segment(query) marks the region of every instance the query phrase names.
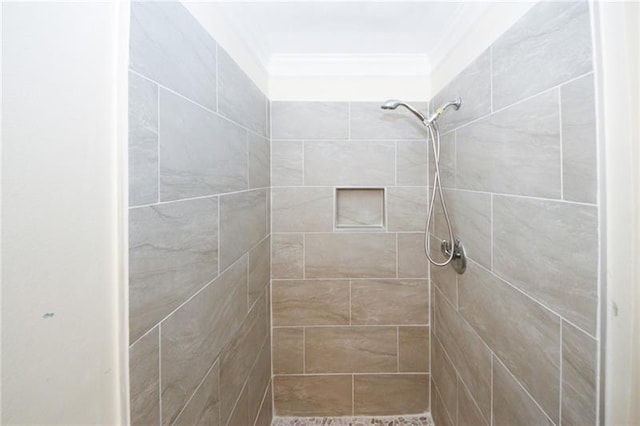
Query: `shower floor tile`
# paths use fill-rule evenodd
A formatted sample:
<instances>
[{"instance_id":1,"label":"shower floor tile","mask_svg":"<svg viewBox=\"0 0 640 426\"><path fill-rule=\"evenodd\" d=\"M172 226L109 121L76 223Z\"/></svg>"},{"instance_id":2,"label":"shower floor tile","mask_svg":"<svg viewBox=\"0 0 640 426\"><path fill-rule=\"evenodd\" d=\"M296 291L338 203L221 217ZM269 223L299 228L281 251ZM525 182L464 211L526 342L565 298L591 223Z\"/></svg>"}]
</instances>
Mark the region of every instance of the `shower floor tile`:
<instances>
[{"instance_id":1,"label":"shower floor tile","mask_svg":"<svg viewBox=\"0 0 640 426\"><path fill-rule=\"evenodd\" d=\"M272 426L368 426L372 425L377 426L433 426L434 424L429 413L424 415L380 417L368 417L364 416L348 417L288 417L274 417Z\"/></svg>"}]
</instances>

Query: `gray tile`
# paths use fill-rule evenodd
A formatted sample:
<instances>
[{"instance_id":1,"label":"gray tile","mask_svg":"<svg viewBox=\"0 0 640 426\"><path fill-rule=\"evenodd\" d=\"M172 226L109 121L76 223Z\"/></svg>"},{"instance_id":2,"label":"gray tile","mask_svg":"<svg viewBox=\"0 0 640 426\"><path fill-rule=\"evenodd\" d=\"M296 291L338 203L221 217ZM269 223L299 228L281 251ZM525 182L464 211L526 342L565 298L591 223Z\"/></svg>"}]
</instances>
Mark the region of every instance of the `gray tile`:
<instances>
[{"instance_id":1,"label":"gray tile","mask_svg":"<svg viewBox=\"0 0 640 426\"><path fill-rule=\"evenodd\" d=\"M497 426L534 425L544 425L553 426L554 424L513 376L495 357L493 363L493 424Z\"/></svg>"},{"instance_id":2,"label":"gray tile","mask_svg":"<svg viewBox=\"0 0 640 426\"><path fill-rule=\"evenodd\" d=\"M445 199L452 224L454 235L462 241L467 256L473 259L487 268L491 267L491 194L466 191L445 190ZM443 214L435 214L435 234L442 239L449 239L448 230Z\"/></svg>"},{"instance_id":3,"label":"gray tile","mask_svg":"<svg viewBox=\"0 0 640 426\"><path fill-rule=\"evenodd\" d=\"M309 188L305 187L273 188L271 192L272 196L273 232L290 232L300 231L312 232L331 231L333 227L334 209L334 189L330 187L319 188L315 187Z\"/></svg>"},{"instance_id":4,"label":"gray tile","mask_svg":"<svg viewBox=\"0 0 640 426\"><path fill-rule=\"evenodd\" d=\"M559 412L560 352L560 318L471 261L467 266L467 270L459 279L459 301L461 314L512 372L552 419L557 421ZM436 323L436 331L440 332L440 328Z\"/></svg>"},{"instance_id":5,"label":"gray tile","mask_svg":"<svg viewBox=\"0 0 640 426\"><path fill-rule=\"evenodd\" d=\"M248 390L248 386L245 386L242 391L237 401L233 411L226 424L229 426L238 426L249 425L249 407Z\"/></svg>"},{"instance_id":6,"label":"gray tile","mask_svg":"<svg viewBox=\"0 0 640 426\"><path fill-rule=\"evenodd\" d=\"M304 146L302 141L272 141L271 146L271 182L272 186L297 186L303 184L303 150Z\"/></svg>"},{"instance_id":7,"label":"gray tile","mask_svg":"<svg viewBox=\"0 0 640 426\"><path fill-rule=\"evenodd\" d=\"M266 103L265 96L261 91L222 48L218 46L218 112L245 127L263 136L267 136L266 129Z\"/></svg>"},{"instance_id":8,"label":"gray tile","mask_svg":"<svg viewBox=\"0 0 640 426\"><path fill-rule=\"evenodd\" d=\"M349 325L349 280L272 280L272 290L273 326L336 325Z\"/></svg>"},{"instance_id":9,"label":"gray tile","mask_svg":"<svg viewBox=\"0 0 640 426\"><path fill-rule=\"evenodd\" d=\"M429 264L424 252L424 233L397 233L398 262L398 276L401 278L427 278L429 274Z\"/></svg>"},{"instance_id":10,"label":"gray tile","mask_svg":"<svg viewBox=\"0 0 640 426\"><path fill-rule=\"evenodd\" d=\"M212 110L216 109L216 43L211 37L179 2L155 2L133 1L131 7L130 50L130 65L132 69L185 96Z\"/></svg>"},{"instance_id":11,"label":"gray tile","mask_svg":"<svg viewBox=\"0 0 640 426\"><path fill-rule=\"evenodd\" d=\"M415 116L405 109L401 107L395 110L381 110L382 102L350 102L350 121L351 139L424 139L426 136L426 130L423 125ZM411 102L411 105L418 109L427 117L428 104L425 102Z\"/></svg>"},{"instance_id":12,"label":"gray tile","mask_svg":"<svg viewBox=\"0 0 640 426\"><path fill-rule=\"evenodd\" d=\"M527 199L499 196L494 196L494 272L590 333L595 334L597 318L597 270L598 260L597 207L544 200Z\"/></svg>"},{"instance_id":13,"label":"gray tile","mask_svg":"<svg viewBox=\"0 0 640 426\"><path fill-rule=\"evenodd\" d=\"M223 424L231 415L235 402L239 397L246 381L260 353L260 349L267 339L269 332L269 321L266 314L266 303L256 303L243 321L241 326L229 343L223 350L220 356L220 383L222 391L220 401L220 413Z\"/></svg>"},{"instance_id":14,"label":"gray tile","mask_svg":"<svg viewBox=\"0 0 640 426\"><path fill-rule=\"evenodd\" d=\"M262 406L260 407L260 411L256 420L255 426L271 426L273 417L273 402L272 387L271 382L267 387L266 393L263 399Z\"/></svg>"},{"instance_id":15,"label":"gray tile","mask_svg":"<svg viewBox=\"0 0 640 426\"><path fill-rule=\"evenodd\" d=\"M258 417L261 406L271 378L271 348L269 339L265 339L256 361L251 369L247 383L248 389L248 400L250 424L254 424ZM271 401L264 401L268 404L271 404Z\"/></svg>"},{"instance_id":16,"label":"gray tile","mask_svg":"<svg viewBox=\"0 0 640 426\"><path fill-rule=\"evenodd\" d=\"M426 222L428 206L428 194L427 187L389 187L387 191L388 222L387 226L390 231L424 231L426 228Z\"/></svg>"},{"instance_id":17,"label":"gray tile","mask_svg":"<svg viewBox=\"0 0 640 426\"><path fill-rule=\"evenodd\" d=\"M491 383L491 353L489 349L475 331L455 309L448 301L444 300L441 294L437 289L434 293L434 332L456 368L461 378L468 387L484 416L490 419Z\"/></svg>"},{"instance_id":18,"label":"gray tile","mask_svg":"<svg viewBox=\"0 0 640 426\"><path fill-rule=\"evenodd\" d=\"M563 175L563 193L564 199L582 202L596 203L597 189L597 163L595 102L593 73L561 87L562 141Z\"/></svg>"},{"instance_id":19,"label":"gray tile","mask_svg":"<svg viewBox=\"0 0 640 426\"><path fill-rule=\"evenodd\" d=\"M384 280L352 280L351 285L350 301L351 305L351 324L356 325L361 324L376 325L425 324L429 323L428 281L413 279L386 279Z\"/></svg>"},{"instance_id":20,"label":"gray tile","mask_svg":"<svg viewBox=\"0 0 640 426\"><path fill-rule=\"evenodd\" d=\"M353 375L353 387L354 415L374 415L387 416L403 414L408 415L428 412L429 396L429 374L385 374L367 375Z\"/></svg>"},{"instance_id":21,"label":"gray tile","mask_svg":"<svg viewBox=\"0 0 640 426\"><path fill-rule=\"evenodd\" d=\"M441 295L457 310L458 304L458 293L457 280L458 275L450 264L444 267L437 267L435 266L431 267L431 283L439 290Z\"/></svg>"},{"instance_id":22,"label":"gray tile","mask_svg":"<svg viewBox=\"0 0 640 426\"><path fill-rule=\"evenodd\" d=\"M451 415L448 413L446 408L437 388L435 386L433 381L431 381L432 402L431 413L435 424L439 426L441 425L446 426L454 426L455 424L452 419Z\"/></svg>"},{"instance_id":23,"label":"gray tile","mask_svg":"<svg viewBox=\"0 0 640 426\"><path fill-rule=\"evenodd\" d=\"M588 72L592 69L592 53L589 11L589 2L542 2L536 5L492 45L493 97L493 108L500 108Z\"/></svg>"},{"instance_id":24,"label":"gray tile","mask_svg":"<svg viewBox=\"0 0 640 426\"><path fill-rule=\"evenodd\" d=\"M247 259L243 257L214 281L162 323L161 337L162 377L162 417L165 424L173 422L220 352L236 333L247 312Z\"/></svg>"},{"instance_id":25,"label":"gray tile","mask_svg":"<svg viewBox=\"0 0 640 426\"><path fill-rule=\"evenodd\" d=\"M251 189L256 188L270 187L270 144L268 139L249 133L248 136L248 149L249 155L248 159L249 163L249 186Z\"/></svg>"},{"instance_id":26,"label":"gray tile","mask_svg":"<svg viewBox=\"0 0 640 426\"><path fill-rule=\"evenodd\" d=\"M489 422L483 416L472 396L462 381L458 378L458 417L457 421L459 426L488 426Z\"/></svg>"},{"instance_id":27,"label":"gray tile","mask_svg":"<svg viewBox=\"0 0 640 426\"><path fill-rule=\"evenodd\" d=\"M247 165L248 161L247 142L247 131L220 117L180 97L161 89L160 97L160 197L162 201L194 197L248 189Z\"/></svg>"},{"instance_id":28,"label":"gray tile","mask_svg":"<svg viewBox=\"0 0 640 426\"><path fill-rule=\"evenodd\" d=\"M393 185L395 181L395 144L391 142L358 142L330 141L328 142L306 142L304 148L304 181L306 185L333 185L356 186L376 186Z\"/></svg>"},{"instance_id":29,"label":"gray tile","mask_svg":"<svg viewBox=\"0 0 640 426\"><path fill-rule=\"evenodd\" d=\"M160 376L159 367L159 337L158 328L156 327L130 347L129 352L130 392L130 412L132 425L160 425L160 408L159 385Z\"/></svg>"},{"instance_id":30,"label":"gray tile","mask_svg":"<svg viewBox=\"0 0 640 426\"><path fill-rule=\"evenodd\" d=\"M560 198L561 181L560 170L560 143L558 90L553 90L496 113L461 129L456 132L456 188L552 198Z\"/></svg>"},{"instance_id":31,"label":"gray tile","mask_svg":"<svg viewBox=\"0 0 640 426\"><path fill-rule=\"evenodd\" d=\"M453 108L448 109L446 113L439 118L438 123L443 133L467 123L491 112L491 95L490 54L488 49L481 54L432 99L430 108L434 111L445 103L458 97L462 98L461 108L457 111Z\"/></svg>"},{"instance_id":32,"label":"gray tile","mask_svg":"<svg viewBox=\"0 0 640 426\"><path fill-rule=\"evenodd\" d=\"M453 131L441 136L440 141L439 161L438 166L440 174L440 181L443 188L456 188L456 132ZM434 179L434 175L436 171L432 142L428 141L429 175L429 185L433 185Z\"/></svg>"},{"instance_id":33,"label":"gray tile","mask_svg":"<svg viewBox=\"0 0 640 426\"><path fill-rule=\"evenodd\" d=\"M131 209L129 213L129 251L130 267L129 274L130 336L132 342L146 332L208 282L215 278L218 272L218 241L217 216L218 202L216 198L185 201Z\"/></svg>"},{"instance_id":34,"label":"gray tile","mask_svg":"<svg viewBox=\"0 0 640 426\"><path fill-rule=\"evenodd\" d=\"M297 278L303 278L303 255L304 251L303 234L293 233L286 233L282 234L274 233L272 237L272 278L276 279Z\"/></svg>"},{"instance_id":35,"label":"gray tile","mask_svg":"<svg viewBox=\"0 0 640 426\"><path fill-rule=\"evenodd\" d=\"M176 420L174 425L178 426L182 425L186 426L193 425L208 425L215 426L220 425L219 418L220 393L219 370L219 362L216 361L207 374L187 405Z\"/></svg>"},{"instance_id":36,"label":"gray tile","mask_svg":"<svg viewBox=\"0 0 640 426\"><path fill-rule=\"evenodd\" d=\"M396 141L396 184L402 186L428 186L429 148L426 140L414 141L406 140Z\"/></svg>"},{"instance_id":37,"label":"gray tile","mask_svg":"<svg viewBox=\"0 0 640 426\"><path fill-rule=\"evenodd\" d=\"M437 389L444 406L452 419L456 419L457 407L457 380L457 376L455 368L448 358L438 339L434 338L431 345L432 379Z\"/></svg>"},{"instance_id":38,"label":"gray tile","mask_svg":"<svg viewBox=\"0 0 640 426\"><path fill-rule=\"evenodd\" d=\"M596 375L597 371L597 342L591 337L564 321L562 325L562 425L594 425L598 423L596 415L597 399Z\"/></svg>"},{"instance_id":39,"label":"gray tile","mask_svg":"<svg viewBox=\"0 0 640 426\"><path fill-rule=\"evenodd\" d=\"M268 236L249 252L249 270L248 293L248 306L251 306L264 292L269 283L270 277L270 266L271 260L270 253L271 242Z\"/></svg>"},{"instance_id":40,"label":"gray tile","mask_svg":"<svg viewBox=\"0 0 640 426\"><path fill-rule=\"evenodd\" d=\"M263 189L220 196L220 268L224 269L249 250L267 235L266 215L267 207L267 191Z\"/></svg>"},{"instance_id":41,"label":"gray tile","mask_svg":"<svg viewBox=\"0 0 640 426\"><path fill-rule=\"evenodd\" d=\"M348 102L308 102L274 101L271 105L271 135L273 139L348 139Z\"/></svg>"},{"instance_id":42,"label":"gray tile","mask_svg":"<svg viewBox=\"0 0 640 426\"><path fill-rule=\"evenodd\" d=\"M158 89L157 85L129 71L129 110L128 114L129 126L128 166L129 186L129 205L133 206L158 202Z\"/></svg>"},{"instance_id":43,"label":"gray tile","mask_svg":"<svg viewBox=\"0 0 640 426\"><path fill-rule=\"evenodd\" d=\"M274 414L278 416L338 416L351 415L353 411L353 394L352 383L353 379L351 375L306 375L302 376L275 376L273 382Z\"/></svg>"},{"instance_id":44,"label":"gray tile","mask_svg":"<svg viewBox=\"0 0 640 426\"><path fill-rule=\"evenodd\" d=\"M307 278L379 278L396 276L396 240L394 234L386 233L319 233L305 235L305 273Z\"/></svg>"}]
</instances>

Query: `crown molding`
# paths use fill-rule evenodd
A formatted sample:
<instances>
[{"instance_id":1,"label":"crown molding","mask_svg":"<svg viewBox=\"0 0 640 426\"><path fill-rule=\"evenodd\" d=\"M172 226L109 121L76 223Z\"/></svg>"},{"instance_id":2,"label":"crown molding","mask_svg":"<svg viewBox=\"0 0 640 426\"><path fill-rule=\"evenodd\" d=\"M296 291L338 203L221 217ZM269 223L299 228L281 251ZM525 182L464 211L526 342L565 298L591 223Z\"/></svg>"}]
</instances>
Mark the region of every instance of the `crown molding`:
<instances>
[{"instance_id":1,"label":"crown molding","mask_svg":"<svg viewBox=\"0 0 640 426\"><path fill-rule=\"evenodd\" d=\"M294 76L298 77L305 76L428 76L432 68L428 56L423 54L276 54L271 56L267 66L267 71L270 76Z\"/></svg>"}]
</instances>

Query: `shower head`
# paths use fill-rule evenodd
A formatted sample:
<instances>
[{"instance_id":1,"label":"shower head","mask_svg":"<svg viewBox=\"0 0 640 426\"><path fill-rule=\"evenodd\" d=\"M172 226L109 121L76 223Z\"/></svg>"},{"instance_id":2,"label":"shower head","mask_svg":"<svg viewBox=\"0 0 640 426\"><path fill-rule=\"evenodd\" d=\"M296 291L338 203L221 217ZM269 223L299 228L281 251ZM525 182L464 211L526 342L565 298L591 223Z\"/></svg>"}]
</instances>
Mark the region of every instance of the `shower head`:
<instances>
[{"instance_id":1,"label":"shower head","mask_svg":"<svg viewBox=\"0 0 640 426\"><path fill-rule=\"evenodd\" d=\"M461 106L462 101L460 97L455 99L444 104L435 111L429 118L425 124L429 125L434 122L437 118L445 112L445 110L451 107L455 107L455 110L459 110Z\"/></svg>"},{"instance_id":2,"label":"shower head","mask_svg":"<svg viewBox=\"0 0 640 426\"><path fill-rule=\"evenodd\" d=\"M415 108L408 104L400 100L392 99L393 100L388 100L380 107L385 110L395 110L399 105L407 109L412 113L422 122L426 125L427 123L425 116L421 113Z\"/></svg>"}]
</instances>

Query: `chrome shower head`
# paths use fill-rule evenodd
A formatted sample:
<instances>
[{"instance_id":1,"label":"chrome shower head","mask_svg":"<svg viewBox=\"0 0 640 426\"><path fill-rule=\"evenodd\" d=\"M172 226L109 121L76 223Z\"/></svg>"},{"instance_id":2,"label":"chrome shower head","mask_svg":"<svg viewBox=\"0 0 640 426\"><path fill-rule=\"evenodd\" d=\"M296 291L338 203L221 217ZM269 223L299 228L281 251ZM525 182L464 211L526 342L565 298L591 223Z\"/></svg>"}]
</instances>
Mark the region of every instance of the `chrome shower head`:
<instances>
[{"instance_id":1,"label":"chrome shower head","mask_svg":"<svg viewBox=\"0 0 640 426\"><path fill-rule=\"evenodd\" d=\"M381 107L381 108L385 110L395 110L399 105L407 109L412 113L422 122L426 124L426 117L415 108L408 104L402 101L394 99L385 101Z\"/></svg>"}]
</instances>

